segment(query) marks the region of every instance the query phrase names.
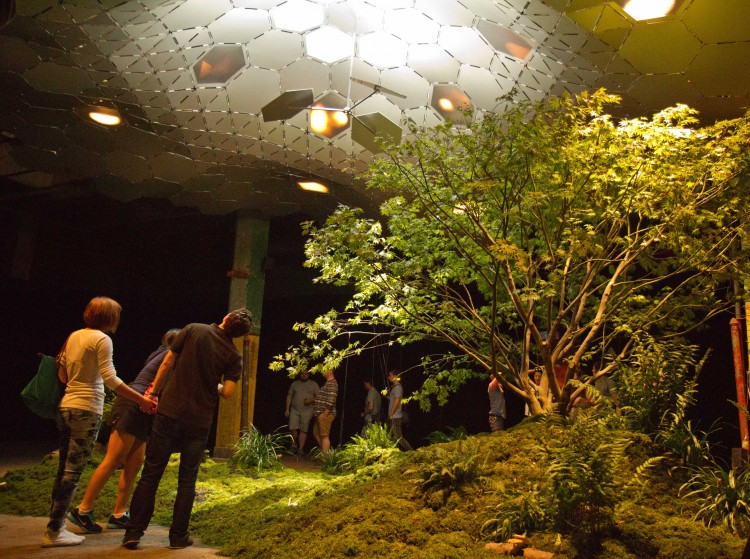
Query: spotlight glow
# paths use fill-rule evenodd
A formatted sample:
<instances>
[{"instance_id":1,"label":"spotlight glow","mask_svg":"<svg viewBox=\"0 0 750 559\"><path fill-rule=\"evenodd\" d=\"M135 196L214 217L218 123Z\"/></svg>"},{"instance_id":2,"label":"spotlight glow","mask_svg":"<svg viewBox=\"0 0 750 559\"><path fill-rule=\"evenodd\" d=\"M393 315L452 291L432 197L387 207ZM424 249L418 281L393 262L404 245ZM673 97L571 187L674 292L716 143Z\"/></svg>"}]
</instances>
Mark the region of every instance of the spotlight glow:
<instances>
[{"instance_id":1,"label":"spotlight glow","mask_svg":"<svg viewBox=\"0 0 750 559\"><path fill-rule=\"evenodd\" d=\"M326 194L329 193L329 187L321 183L313 181L299 181L298 184L301 189L308 191Z\"/></svg>"},{"instance_id":2,"label":"spotlight glow","mask_svg":"<svg viewBox=\"0 0 750 559\"><path fill-rule=\"evenodd\" d=\"M440 100L439 98L438 104L440 108L446 111L454 111L455 107L453 103L449 99L445 98L441 98Z\"/></svg>"},{"instance_id":3,"label":"spotlight glow","mask_svg":"<svg viewBox=\"0 0 750 559\"><path fill-rule=\"evenodd\" d=\"M89 118L95 122L107 126L116 126L122 124L122 118L114 111L93 110L88 113Z\"/></svg>"},{"instance_id":4,"label":"spotlight glow","mask_svg":"<svg viewBox=\"0 0 750 559\"><path fill-rule=\"evenodd\" d=\"M337 125L341 126L346 125L348 121L348 117L346 113L342 111L334 111L332 117L332 118Z\"/></svg>"},{"instance_id":5,"label":"spotlight glow","mask_svg":"<svg viewBox=\"0 0 750 559\"><path fill-rule=\"evenodd\" d=\"M310 127L314 132L322 133L326 131L328 127L328 118L327 111L321 110L311 110L310 115Z\"/></svg>"},{"instance_id":6,"label":"spotlight glow","mask_svg":"<svg viewBox=\"0 0 750 559\"><path fill-rule=\"evenodd\" d=\"M624 11L630 15L634 19L638 21L659 18L666 16L674 9L677 0L629 0L623 7Z\"/></svg>"}]
</instances>

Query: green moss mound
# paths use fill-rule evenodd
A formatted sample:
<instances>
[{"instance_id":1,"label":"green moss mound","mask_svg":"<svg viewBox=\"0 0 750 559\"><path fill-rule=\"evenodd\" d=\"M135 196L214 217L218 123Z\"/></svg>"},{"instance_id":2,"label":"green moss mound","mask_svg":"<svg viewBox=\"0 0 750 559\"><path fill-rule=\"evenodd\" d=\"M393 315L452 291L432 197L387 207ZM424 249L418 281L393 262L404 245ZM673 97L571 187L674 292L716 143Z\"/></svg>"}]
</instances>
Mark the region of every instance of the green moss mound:
<instances>
[{"instance_id":1,"label":"green moss mound","mask_svg":"<svg viewBox=\"0 0 750 559\"><path fill-rule=\"evenodd\" d=\"M357 557L370 558L461 559L499 557L485 548L482 527L512 495L521 494L530 500L544 484L547 469L544 450L550 434L544 422L530 421L504 432L474 436L466 440L432 445L400 456L387 465L380 464L354 474L333 477L319 471L275 470L249 473L231 470L227 464L206 460L200 471L191 529L205 543L222 548L222 553L237 558L312 559ZM655 472L656 477L645 485L632 486L615 508L614 525L594 548L587 551L573 545L573 536L549 531L528 531L532 546L555 553L561 559L596 557L603 559L736 559L741 555L745 542L718 527L708 528L692 520L692 504L677 497L677 485L664 470ZM52 456L35 466L6 474L0 497L0 513L45 516L48 512L50 492L57 464ZM157 495L155 523L168 525L176 489L178 461L174 456ZM97 501L98 518L106 517L114 503L117 482L114 475ZM637 436L626 469L634 471L648 453L648 442ZM83 488L100 457L96 457L80 481Z\"/></svg>"}]
</instances>

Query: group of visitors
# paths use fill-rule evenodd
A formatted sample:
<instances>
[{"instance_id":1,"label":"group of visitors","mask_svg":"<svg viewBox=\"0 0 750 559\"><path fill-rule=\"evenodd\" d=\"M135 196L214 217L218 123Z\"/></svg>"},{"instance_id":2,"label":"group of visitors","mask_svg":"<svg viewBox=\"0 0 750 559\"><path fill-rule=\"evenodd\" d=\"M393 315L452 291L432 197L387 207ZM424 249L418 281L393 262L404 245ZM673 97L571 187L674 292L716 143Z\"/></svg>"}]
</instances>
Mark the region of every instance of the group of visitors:
<instances>
[{"instance_id":1,"label":"group of visitors","mask_svg":"<svg viewBox=\"0 0 750 559\"><path fill-rule=\"evenodd\" d=\"M338 393L338 384L332 370L325 372L325 383L321 388L314 380L310 379L308 371L302 372L296 380L291 383L286 398L285 415L288 419L288 425L293 438L292 451L304 456L309 426L313 424L313 436L322 454L327 455L331 447L330 434L336 414L336 404ZM398 371L394 370L388 373L388 379L391 385L388 395L388 405L386 419L389 428L403 450L414 450L403 434L403 389L401 385ZM372 425L383 421L381 395L374 387L371 380L365 378L364 387L366 394L364 410L361 414L363 425L361 432L363 436Z\"/></svg>"},{"instance_id":2,"label":"group of visitors","mask_svg":"<svg viewBox=\"0 0 750 559\"><path fill-rule=\"evenodd\" d=\"M172 452L180 452L178 484L169 534L170 549L179 549L193 545L188 528L194 500L197 476L208 438L218 397L230 398L242 371L242 357L231 340L248 334L252 325L252 314L245 308L228 313L219 324L192 323L179 330L169 330L163 337L161 346L149 356L143 369L129 386L118 377L113 364L113 345L109 335L118 329L122 307L109 297L96 297L88 303L83 316L86 327L71 333L58 357L58 375L66 387L56 418L60 443L58 469L53 488L50 516L42 541L43 547L80 545L86 537L66 530L66 518L87 534L101 533L102 528L96 521L93 510L94 501L115 470L122 467L116 504L107 524L108 528L125 529L122 545L130 550L137 548L154 512L156 492ZM70 509L81 474L92 453L102 418L105 386L118 394L108 420L112 432L105 457L96 470L78 507ZM127 505L141 463L143 470L134 492L128 516Z\"/></svg>"}]
</instances>

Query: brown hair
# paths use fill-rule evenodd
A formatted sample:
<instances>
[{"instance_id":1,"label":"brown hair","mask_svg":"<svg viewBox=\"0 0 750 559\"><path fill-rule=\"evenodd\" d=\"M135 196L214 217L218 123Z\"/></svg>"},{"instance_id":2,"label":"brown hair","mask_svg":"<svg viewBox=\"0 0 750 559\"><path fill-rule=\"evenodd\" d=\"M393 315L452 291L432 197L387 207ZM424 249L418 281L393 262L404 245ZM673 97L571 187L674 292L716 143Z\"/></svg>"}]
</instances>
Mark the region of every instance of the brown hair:
<instances>
[{"instance_id":1,"label":"brown hair","mask_svg":"<svg viewBox=\"0 0 750 559\"><path fill-rule=\"evenodd\" d=\"M115 332L119 324L122 306L113 299L106 297L94 297L87 305L84 311L83 316L85 324L90 328L100 330L104 332Z\"/></svg>"},{"instance_id":2,"label":"brown hair","mask_svg":"<svg viewBox=\"0 0 750 559\"><path fill-rule=\"evenodd\" d=\"M170 347L172 343L177 334L180 332L180 329L174 328L167 331L164 335L162 339L162 345L166 347Z\"/></svg>"},{"instance_id":3,"label":"brown hair","mask_svg":"<svg viewBox=\"0 0 750 559\"><path fill-rule=\"evenodd\" d=\"M253 323L252 314L247 308L242 308L233 311L228 314L223 322L223 328L227 335L232 338L243 336L249 333Z\"/></svg>"}]
</instances>

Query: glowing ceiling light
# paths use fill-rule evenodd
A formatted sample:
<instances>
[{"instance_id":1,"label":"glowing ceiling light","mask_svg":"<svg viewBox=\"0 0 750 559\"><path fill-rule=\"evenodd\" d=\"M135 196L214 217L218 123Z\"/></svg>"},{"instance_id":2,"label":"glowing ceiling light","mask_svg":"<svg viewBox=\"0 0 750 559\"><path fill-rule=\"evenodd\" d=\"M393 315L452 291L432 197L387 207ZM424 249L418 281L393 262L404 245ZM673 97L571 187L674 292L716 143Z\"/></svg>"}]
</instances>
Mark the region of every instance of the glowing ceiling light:
<instances>
[{"instance_id":1,"label":"glowing ceiling light","mask_svg":"<svg viewBox=\"0 0 750 559\"><path fill-rule=\"evenodd\" d=\"M103 107L96 107L89 110L87 114L90 119L95 122L107 126L117 126L122 124L122 119L118 111L114 109Z\"/></svg>"},{"instance_id":2,"label":"glowing ceiling light","mask_svg":"<svg viewBox=\"0 0 750 559\"><path fill-rule=\"evenodd\" d=\"M332 118L337 124L342 125L346 125L348 121L348 117L346 113L342 111L336 111L332 113Z\"/></svg>"},{"instance_id":3,"label":"glowing ceiling light","mask_svg":"<svg viewBox=\"0 0 750 559\"><path fill-rule=\"evenodd\" d=\"M453 103L449 99L445 98L440 98L438 101L438 106L445 111L451 111L455 110L455 107Z\"/></svg>"},{"instance_id":4,"label":"glowing ceiling light","mask_svg":"<svg viewBox=\"0 0 750 559\"><path fill-rule=\"evenodd\" d=\"M663 17L669 14L674 8L676 4L676 0L628 0L623 7L624 11L634 19L638 21Z\"/></svg>"},{"instance_id":5,"label":"glowing ceiling light","mask_svg":"<svg viewBox=\"0 0 750 559\"><path fill-rule=\"evenodd\" d=\"M314 181L298 181L298 186L304 190L326 194L330 191L329 187L321 183Z\"/></svg>"},{"instance_id":6,"label":"glowing ceiling light","mask_svg":"<svg viewBox=\"0 0 750 559\"><path fill-rule=\"evenodd\" d=\"M317 109L319 110L311 110L310 115L310 127L313 131L317 132L322 133L326 131L328 127L328 111Z\"/></svg>"},{"instance_id":7,"label":"glowing ceiling light","mask_svg":"<svg viewBox=\"0 0 750 559\"><path fill-rule=\"evenodd\" d=\"M328 138L332 138L349 128L350 124L348 114L342 110L332 110L323 103L319 102L310 110L310 129L319 134ZM325 108L314 108L316 107L327 107Z\"/></svg>"}]
</instances>

